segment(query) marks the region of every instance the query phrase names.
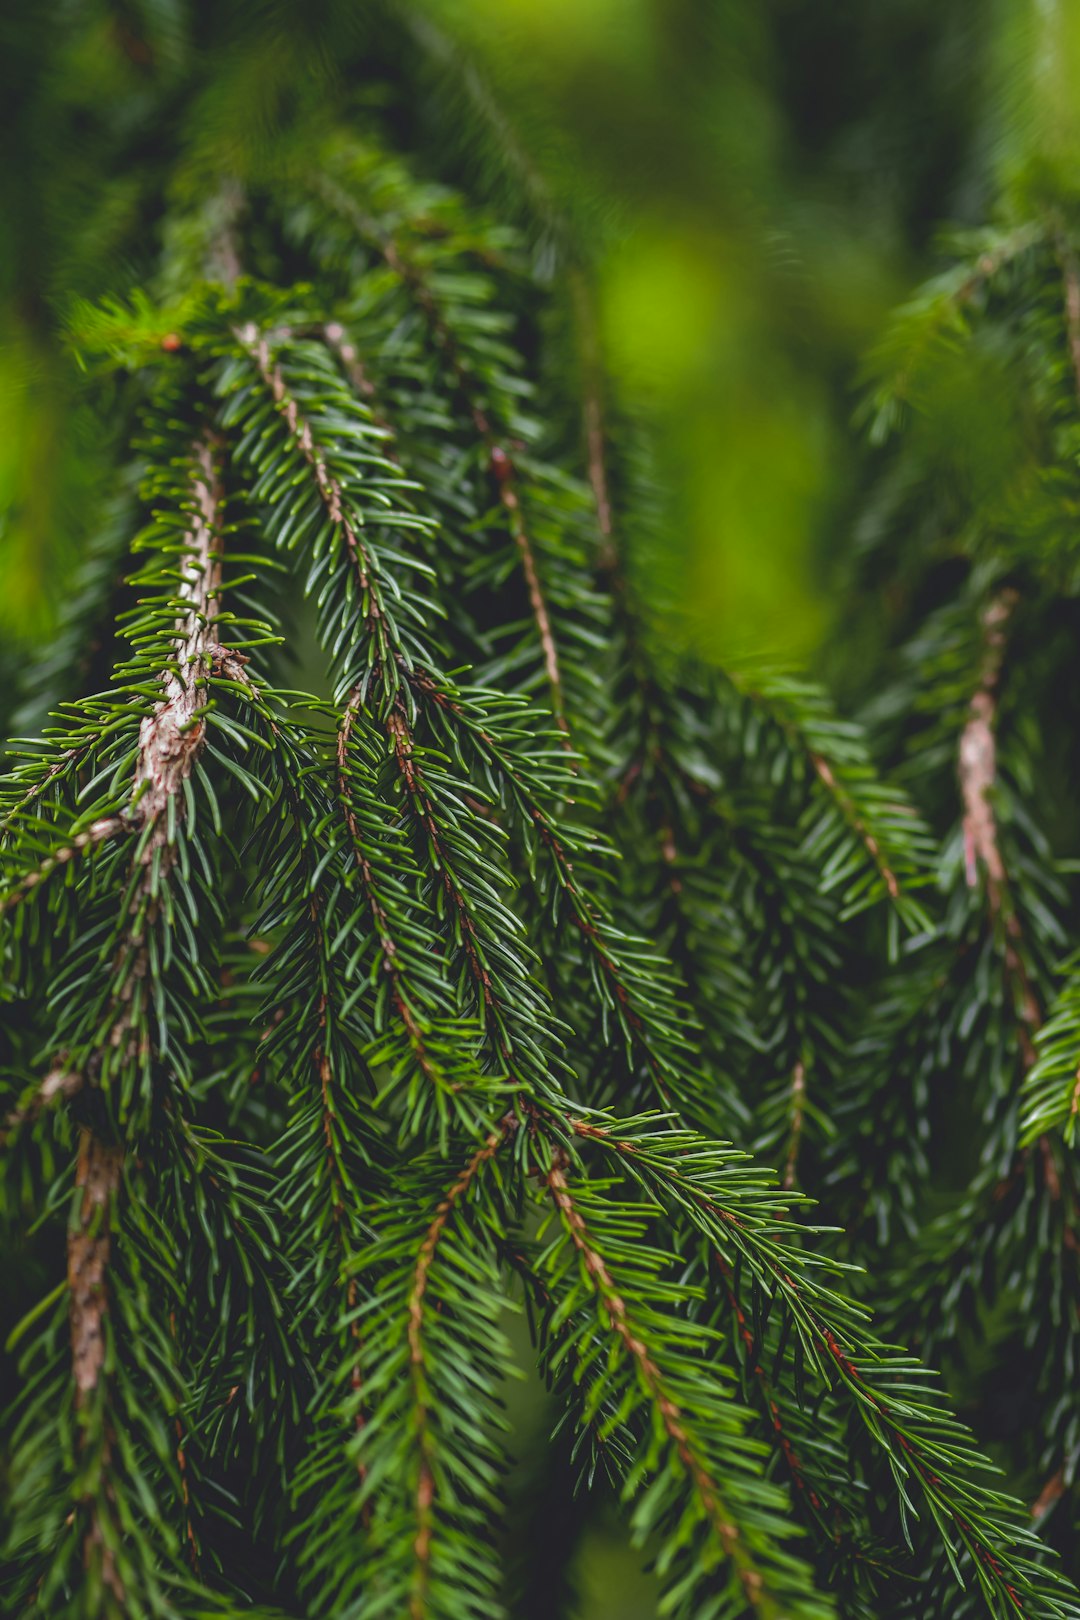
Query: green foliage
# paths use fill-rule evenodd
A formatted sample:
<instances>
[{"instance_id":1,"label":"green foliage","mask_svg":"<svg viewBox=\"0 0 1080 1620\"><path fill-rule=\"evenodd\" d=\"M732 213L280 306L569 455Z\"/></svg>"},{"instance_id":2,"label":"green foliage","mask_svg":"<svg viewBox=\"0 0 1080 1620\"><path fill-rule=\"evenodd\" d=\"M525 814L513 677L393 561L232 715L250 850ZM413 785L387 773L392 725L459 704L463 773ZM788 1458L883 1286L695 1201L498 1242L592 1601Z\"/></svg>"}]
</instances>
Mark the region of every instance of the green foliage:
<instances>
[{"instance_id":1,"label":"green foliage","mask_svg":"<svg viewBox=\"0 0 1080 1620\"><path fill-rule=\"evenodd\" d=\"M1079 1445L1075 958L1065 964L1067 888L1040 823L1050 707L1071 625L1080 282L1062 218L1014 219L899 316L870 406L880 438L911 424L872 495L851 582L853 600L893 580L864 728L814 683L771 666L702 664L661 587L672 514L648 426L607 367L594 275L551 199L518 233L400 159L371 109L314 116L300 139L253 142L215 179L197 140L176 169L143 285L69 303L66 328L90 407L116 421L115 479L57 637L20 683L19 710L42 734L13 744L0 815L4 1113L0 1217L19 1270L13 1402L3 1457L5 1599L16 1614L82 1617L264 1614L457 1620L516 1612L505 1556L510 1381L528 1359L545 1382L579 1490L614 1496L674 1618L1067 1617L1080 1602L1038 1531L1070 1516ZM1028 1423L997 1484L960 1351L979 1333L1023 1368ZM1000 466L973 459L968 406L1004 354L1024 384L1013 411L993 415ZM261 53L223 68L281 95L295 36L272 8ZM942 1162L943 1114L965 1121L962 1162ZM208 132L230 101L198 100ZM474 116L494 113L467 75Z\"/></svg>"}]
</instances>

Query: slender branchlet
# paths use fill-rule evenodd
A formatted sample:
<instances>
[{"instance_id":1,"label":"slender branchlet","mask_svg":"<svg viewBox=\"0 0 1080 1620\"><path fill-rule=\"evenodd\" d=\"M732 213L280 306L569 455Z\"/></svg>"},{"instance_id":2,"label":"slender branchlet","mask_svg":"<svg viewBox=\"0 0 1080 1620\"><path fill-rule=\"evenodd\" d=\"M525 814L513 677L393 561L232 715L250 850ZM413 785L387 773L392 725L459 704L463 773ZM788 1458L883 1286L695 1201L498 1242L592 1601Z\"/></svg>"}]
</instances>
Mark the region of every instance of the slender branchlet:
<instances>
[{"instance_id":1,"label":"slender branchlet","mask_svg":"<svg viewBox=\"0 0 1080 1620\"><path fill-rule=\"evenodd\" d=\"M323 181L322 188L331 206L348 219L361 238L375 246L389 268L416 299L432 339L451 376L458 399L472 425L485 455L492 488L506 515L507 525L519 554L531 610L541 648L553 715L562 732L569 733L563 683L555 630L525 518L520 487L521 481L512 446L500 435L482 401L482 390L422 269L389 233L381 229L339 185Z\"/></svg>"},{"instance_id":2,"label":"slender branchlet","mask_svg":"<svg viewBox=\"0 0 1080 1620\"><path fill-rule=\"evenodd\" d=\"M108 1293L107 1277L113 1221L123 1175L124 1149L116 1142L105 1142L86 1128L81 1133L76 1179L76 1207L68 1235L67 1266L72 1373L77 1409L87 1405L97 1390L106 1360ZM126 1597L112 1548L93 1509L92 1496L86 1505L84 1557L87 1569L99 1569L103 1585L121 1605ZM98 1451L98 1467L108 1472L114 1441L106 1420Z\"/></svg>"},{"instance_id":3,"label":"slender branchlet","mask_svg":"<svg viewBox=\"0 0 1080 1620\"><path fill-rule=\"evenodd\" d=\"M201 712L205 704L208 679L217 662L226 663L230 657L221 646L216 615L221 583L221 529L223 498L218 445L208 434L193 445L193 511L181 561L174 664L162 674L163 696L141 725L132 805L141 826L152 829L141 859L148 866L155 851L169 845L167 812L190 773L204 742L205 723Z\"/></svg>"},{"instance_id":4,"label":"slender branchlet","mask_svg":"<svg viewBox=\"0 0 1080 1620\"><path fill-rule=\"evenodd\" d=\"M467 1162L438 1205L419 1249L409 1296L407 1337L414 1396L414 1417L418 1465L415 1497L416 1535L414 1547L416 1563L410 1600L410 1620L422 1620L426 1612L426 1592L429 1585L435 1487L432 1459L434 1441L431 1433L428 1388L425 1370L424 1315L429 1276L436 1257L439 1242L458 1205L466 1198L475 1180L517 1126L517 1119L511 1115L498 1130L493 1131Z\"/></svg>"},{"instance_id":5,"label":"slender branchlet","mask_svg":"<svg viewBox=\"0 0 1080 1620\"><path fill-rule=\"evenodd\" d=\"M732 1514L697 1449L679 1405L669 1391L663 1373L636 1327L603 1256L591 1240L586 1223L574 1200L564 1168L554 1161L545 1176L549 1191L614 1334L618 1337L656 1408L666 1434L697 1495L710 1526L736 1570L748 1603L758 1615L778 1617L783 1612L770 1593L762 1574L740 1536Z\"/></svg>"}]
</instances>

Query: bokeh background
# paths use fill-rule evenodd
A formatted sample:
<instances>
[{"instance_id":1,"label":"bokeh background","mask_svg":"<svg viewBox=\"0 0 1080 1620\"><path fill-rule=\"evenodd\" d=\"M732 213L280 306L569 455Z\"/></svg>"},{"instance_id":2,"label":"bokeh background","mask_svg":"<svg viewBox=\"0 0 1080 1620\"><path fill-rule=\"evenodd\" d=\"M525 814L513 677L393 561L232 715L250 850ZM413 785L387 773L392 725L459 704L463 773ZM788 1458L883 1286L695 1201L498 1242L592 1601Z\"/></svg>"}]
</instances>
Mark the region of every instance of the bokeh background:
<instances>
[{"instance_id":1,"label":"bokeh background","mask_svg":"<svg viewBox=\"0 0 1080 1620\"><path fill-rule=\"evenodd\" d=\"M440 0L388 5L346 0L8 0L0 12L0 714L13 710L20 669L42 652L100 518L113 457L112 422L72 361L63 338L75 301L125 295L154 275L167 209L257 165L280 137L350 117L379 120L431 173L479 195L525 231L539 273L562 283L585 261L596 287L604 361L652 431L673 504L665 576L696 642L710 656L765 652L805 664L840 689L856 666L844 609L880 455L860 421L861 383L892 308L943 259L942 230L981 224L1023 196L1076 197L1080 150L1080 5L1074 0ZM629 1620L654 1612L647 1582L612 1533L602 1502L587 1520L565 1500L566 1465L555 1446L546 1469L534 1461L514 1474L522 1620L573 1613L583 1620ZM932 414L936 444L975 484L1009 453L1008 376L969 368L951 377ZM511 1394L524 1459L548 1445L548 1417L536 1390Z\"/></svg>"}]
</instances>

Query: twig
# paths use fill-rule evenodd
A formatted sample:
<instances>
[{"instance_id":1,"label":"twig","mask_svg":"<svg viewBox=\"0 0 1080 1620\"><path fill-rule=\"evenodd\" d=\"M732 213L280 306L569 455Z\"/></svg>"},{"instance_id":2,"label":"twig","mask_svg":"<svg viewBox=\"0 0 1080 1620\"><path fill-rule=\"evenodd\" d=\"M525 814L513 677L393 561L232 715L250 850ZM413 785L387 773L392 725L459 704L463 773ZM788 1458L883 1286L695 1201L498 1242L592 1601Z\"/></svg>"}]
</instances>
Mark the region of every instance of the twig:
<instances>
[{"instance_id":1,"label":"twig","mask_svg":"<svg viewBox=\"0 0 1080 1620\"><path fill-rule=\"evenodd\" d=\"M748 1601L756 1608L772 1612L763 1579L745 1546L713 1479L690 1438L682 1410L667 1388L662 1372L633 1325L626 1306L605 1261L590 1239L586 1223L571 1194L564 1170L556 1160L544 1177L552 1198L615 1333L636 1365L642 1382L656 1406L664 1428L693 1485L706 1516L726 1555L732 1560Z\"/></svg>"},{"instance_id":2,"label":"twig","mask_svg":"<svg viewBox=\"0 0 1080 1620\"><path fill-rule=\"evenodd\" d=\"M98 1385L106 1357L107 1272L111 1240L111 1219L121 1183L124 1154L120 1144L104 1142L89 1129L82 1129L76 1175L77 1213L67 1238L67 1271L72 1368L77 1409L85 1406ZM96 1516L92 1514L85 1535L84 1549L87 1565L100 1559L101 1581L121 1605L126 1596L111 1547ZM109 1464L112 1441L106 1424L99 1466L103 1471Z\"/></svg>"},{"instance_id":3,"label":"twig","mask_svg":"<svg viewBox=\"0 0 1080 1620\"><path fill-rule=\"evenodd\" d=\"M506 1117L499 1128L491 1132L484 1143L471 1157L440 1202L420 1248L409 1299L407 1337L417 1416L417 1443L420 1455L415 1504L418 1529L414 1544L416 1571L410 1605L411 1620L423 1620L426 1593L429 1581L435 1488L424 1369L423 1318L425 1297L439 1242L456 1207L465 1196L479 1172L493 1158L508 1136L519 1124L513 1114Z\"/></svg>"},{"instance_id":4,"label":"twig","mask_svg":"<svg viewBox=\"0 0 1080 1620\"><path fill-rule=\"evenodd\" d=\"M785 1190L790 1191L795 1188L797 1164L802 1138L805 1116L806 1070L801 1057L794 1066L791 1085L792 1109L791 1130L782 1183Z\"/></svg>"},{"instance_id":5,"label":"twig","mask_svg":"<svg viewBox=\"0 0 1080 1620\"><path fill-rule=\"evenodd\" d=\"M10 1111L0 1134L0 1143L6 1145L10 1138L25 1126L33 1121L59 1101L74 1096L81 1087L83 1080L82 1074L61 1064L54 1068L41 1082L37 1090L27 1103Z\"/></svg>"}]
</instances>

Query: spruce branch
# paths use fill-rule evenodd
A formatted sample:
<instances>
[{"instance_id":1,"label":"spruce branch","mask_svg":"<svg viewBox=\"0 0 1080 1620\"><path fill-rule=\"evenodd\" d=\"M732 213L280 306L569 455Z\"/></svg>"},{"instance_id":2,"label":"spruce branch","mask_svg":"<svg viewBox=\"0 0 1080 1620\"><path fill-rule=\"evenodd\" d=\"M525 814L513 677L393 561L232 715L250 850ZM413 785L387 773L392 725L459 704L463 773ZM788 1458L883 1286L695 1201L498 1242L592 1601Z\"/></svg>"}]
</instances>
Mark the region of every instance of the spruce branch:
<instances>
[{"instance_id":1,"label":"spruce branch","mask_svg":"<svg viewBox=\"0 0 1080 1620\"><path fill-rule=\"evenodd\" d=\"M55 871L64 867L77 855L92 850L102 843L118 836L127 830L127 823L119 816L106 816L96 820L83 830L71 834L33 869L15 880L10 888L0 898L0 915L25 899Z\"/></svg>"},{"instance_id":2,"label":"spruce branch","mask_svg":"<svg viewBox=\"0 0 1080 1620\"><path fill-rule=\"evenodd\" d=\"M508 1131L517 1128L517 1119L512 1119L500 1129L492 1133L466 1164L439 1204L419 1250L408 1301L408 1326L407 1335L414 1390L416 1441L420 1459L417 1480L415 1505L417 1529L415 1545L416 1569L413 1577L410 1610L411 1620L423 1620L429 1583L434 1519L435 1478L431 1459L432 1443L428 1405L424 1322L425 1302L430 1274L440 1240L457 1204L467 1195L474 1180L504 1142Z\"/></svg>"},{"instance_id":3,"label":"spruce branch","mask_svg":"<svg viewBox=\"0 0 1080 1620\"><path fill-rule=\"evenodd\" d=\"M1033 1541L1018 1503L971 1481L989 1468L914 1358L884 1345L866 1329L864 1311L815 1278L804 1253L781 1240L779 1219L781 1194L763 1190L755 1170L738 1177L722 1171L727 1153L688 1131L642 1132L642 1122L621 1121L610 1127L580 1118L570 1122L575 1134L615 1157L651 1197L671 1198L729 1268L738 1260L787 1311L808 1363L828 1389L838 1389L886 1457L900 1496L902 1526L911 1545L907 1514L917 1515L905 1485L911 1480L943 1536L944 1550L961 1580L953 1539L969 1554L973 1570L990 1603L1021 1613L1057 1612L1068 1592L1033 1561Z\"/></svg>"},{"instance_id":4,"label":"spruce branch","mask_svg":"<svg viewBox=\"0 0 1080 1620\"><path fill-rule=\"evenodd\" d=\"M563 1168L554 1161L545 1176L551 1196L608 1320L610 1329L619 1339L657 1411L665 1433L692 1484L703 1513L736 1572L747 1603L758 1615L777 1616L783 1612L756 1560L739 1533L731 1508L722 1499L718 1486L694 1444L684 1414L643 1338L634 1324L603 1255L593 1243L584 1217L572 1194Z\"/></svg>"},{"instance_id":5,"label":"spruce branch","mask_svg":"<svg viewBox=\"0 0 1080 1620\"><path fill-rule=\"evenodd\" d=\"M222 649L215 614L221 587L220 532L223 492L216 444L208 435L192 446L192 521L184 542L177 602L178 615L175 636L175 664L162 675L163 696L141 725L132 804L141 827L151 829L141 851L144 865L153 860L155 851L169 847L167 819L170 803L174 803L202 748L205 732L201 711L204 705L208 672L218 660L227 671L231 656Z\"/></svg>"},{"instance_id":6,"label":"spruce branch","mask_svg":"<svg viewBox=\"0 0 1080 1620\"><path fill-rule=\"evenodd\" d=\"M557 1225L535 1262L550 1294L542 1344L546 1363L574 1395L579 1426L593 1424L621 1479L623 1499L634 1507L631 1521L636 1540L655 1539L656 1568L664 1583L664 1602L673 1614L690 1616L710 1603L718 1614L823 1615L833 1612L828 1600L814 1592L807 1568L788 1548L783 1526L784 1492L761 1478L763 1447L745 1434L746 1411L736 1404L718 1358L719 1336L699 1318L697 1290L674 1280L674 1259L645 1235L654 1204L616 1201L608 1184L574 1173L557 1139L543 1147L543 1182Z\"/></svg>"},{"instance_id":7,"label":"spruce branch","mask_svg":"<svg viewBox=\"0 0 1080 1620\"><path fill-rule=\"evenodd\" d=\"M604 374L585 273L570 263L582 388L572 407L530 377L532 348L551 333L517 244L460 198L347 138L316 160L250 173L216 268L228 286L194 287L232 187L168 225L162 282L184 296L78 313L84 349L156 396L142 448L154 513L122 617L133 646L109 692L71 704L16 768L4 805L11 1097L2 1144L20 1205L49 1221L70 1200L69 1279L23 1325L26 1404L14 1442L16 1588L45 1611L148 1617L256 1611L262 1599L360 1620L491 1620L503 1601L499 1549L507 1434L500 1393L515 1364L500 1321L521 1280L553 1399L574 1426L574 1452L622 1486L635 1539L653 1550L666 1613L689 1620L952 1612L948 1566L997 1617L1073 1615L1075 1599L918 1361L880 1341L858 1299L888 1292L894 1212L911 1238L895 1287L919 1307L925 1277L947 1278L942 1320L985 1308L981 1271L1009 1282L995 1325L1022 1336L1045 1450L1031 1464L1036 1511L1072 1476L1080 1409L1067 1393L1077 1344L1076 1180L1044 1124L1076 1114L1075 1020L1066 1001L1041 1033L1040 1152L1016 1153L1017 1091L1047 988L1061 896L1024 808L1034 777L999 713L1005 637L1061 606L1024 530L1014 571L982 566L998 530L962 527L958 550L980 561L945 617L970 619L959 653L930 628L927 681L902 689L873 739L886 756L911 718L929 749L902 768L931 819L960 784L962 823L940 857L923 822L819 688L783 675L710 671L671 649L663 606L639 586L664 538L648 449ZM990 237L912 324L881 411L918 406L927 366L1037 276L1012 336L1055 363L1033 408L1054 458L1036 492L1049 509L1076 412L1064 403L1071 295L1028 228ZM970 1077L984 1163L944 1223L927 1223L936 1081ZM853 1176L883 1227L847 1240L875 1264L856 1279L810 1225L796 1182L845 1197ZM294 586L313 602L329 703L277 688L281 660L305 649L286 601ZM953 590L957 530L934 513L935 553L918 530L906 616ZM775 1157L780 1179L702 1129L721 1121ZM1001 577L1024 577L1025 615L991 617ZM242 258L258 275L300 272L311 285L278 288L234 274ZM976 657L970 604L992 582ZM559 425L580 417L581 452L565 455ZM941 918L920 893L937 864ZM882 967L879 909L897 960Z\"/></svg>"},{"instance_id":8,"label":"spruce branch","mask_svg":"<svg viewBox=\"0 0 1080 1620\"><path fill-rule=\"evenodd\" d=\"M398 1612L416 1617L485 1616L502 1613L492 1538L498 1514L504 1428L498 1391L510 1368L509 1349L498 1320L502 1293L493 1239L503 1220L498 1183L498 1154L515 1127L509 1120L457 1158L461 1167L448 1184L446 1161L427 1154L413 1164L372 1211L372 1243L357 1257L357 1269L372 1285L360 1309L368 1416L364 1437L367 1477L358 1499L372 1511L358 1581L347 1565L339 1569L362 1617Z\"/></svg>"},{"instance_id":9,"label":"spruce branch","mask_svg":"<svg viewBox=\"0 0 1080 1620\"><path fill-rule=\"evenodd\" d=\"M374 245L388 267L416 301L427 326L429 335L450 375L461 406L471 422L486 459L492 491L505 512L507 525L519 555L547 678L552 713L559 728L568 731L560 658L553 624L524 514L520 478L511 446L500 437L482 400L482 385L462 351L451 324L421 266L400 245L359 207L344 188L320 175L318 184L328 204L348 221L363 240Z\"/></svg>"},{"instance_id":10,"label":"spruce branch","mask_svg":"<svg viewBox=\"0 0 1080 1620\"><path fill-rule=\"evenodd\" d=\"M778 725L803 755L832 809L824 815L808 806L804 824L804 850L818 864L824 889L841 889L845 916L853 916L883 896L890 902L890 914L911 933L927 927L928 916L910 892L926 881L928 833L904 792L879 781L859 728L839 718L825 694L802 680L779 672L757 670L750 672L727 671L734 684Z\"/></svg>"},{"instance_id":11,"label":"spruce branch","mask_svg":"<svg viewBox=\"0 0 1080 1620\"><path fill-rule=\"evenodd\" d=\"M43 1112L74 1096L83 1084L82 1074L60 1064L49 1072L41 1082L34 1087L28 1099L8 1112L0 1138L0 1146L7 1147L13 1137L27 1126L34 1123Z\"/></svg>"},{"instance_id":12,"label":"spruce branch","mask_svg":"<svg viewBox=\"0 0 1080 1620\"><path fill-rule=\"evenodd\" d=\"M1022 221L1014 225L978 232L959 238L960 261L932 280L895 313L886 336L871 357L869 371L876 381L868 393L865 410L871 441L881 445L904 423L906 409L921 402L922 391L937 362L969 336L974 308L1001 272L1030 251L1038 250L1048 240L1045 222Z\"/></svg>"},{"instance_id":13,"label":"spruce branch","mask_svg":"<svg viewBox=\"0 0 1080 1620\"><path fill-rule=\"evenodd\" d=\"M86 1405L98 1386L106 1356L107 1275L114 1207L120 1190L124 1152L119 1144L102 1142L92 1131L82 1130L76 1176L77 1210L67 1241L67 1276L69 1300L72 1374L75 1386L77 1409ZM126 1594L116 1566L115 1554L100 1519L91 1508L87 1513L83 1556L88 1570L99 1569L101 1581L116 1603L122 1606ZM100 1441L97 1466L107 1472L114 1440L106 1427Z\"/></svg>"},{"instance_id":14,"label":"spruce branch","mask_svg":"<svg viewBox=\"0 0 1080 1620\"><path fill-rule=\"evenodd\" d=\"M1049 1131L1061 1130L1069 1147L1075 1144L1080 1116L1080 961L1073 957L1063 965L1064 982L1043 1026L1035 1035L1035 1061L1026 1076L1024 1087L1024 1112L1021 1124L1021 1140L1027 1146L1042 1139Z\"/></svg>"}]
</instances>

